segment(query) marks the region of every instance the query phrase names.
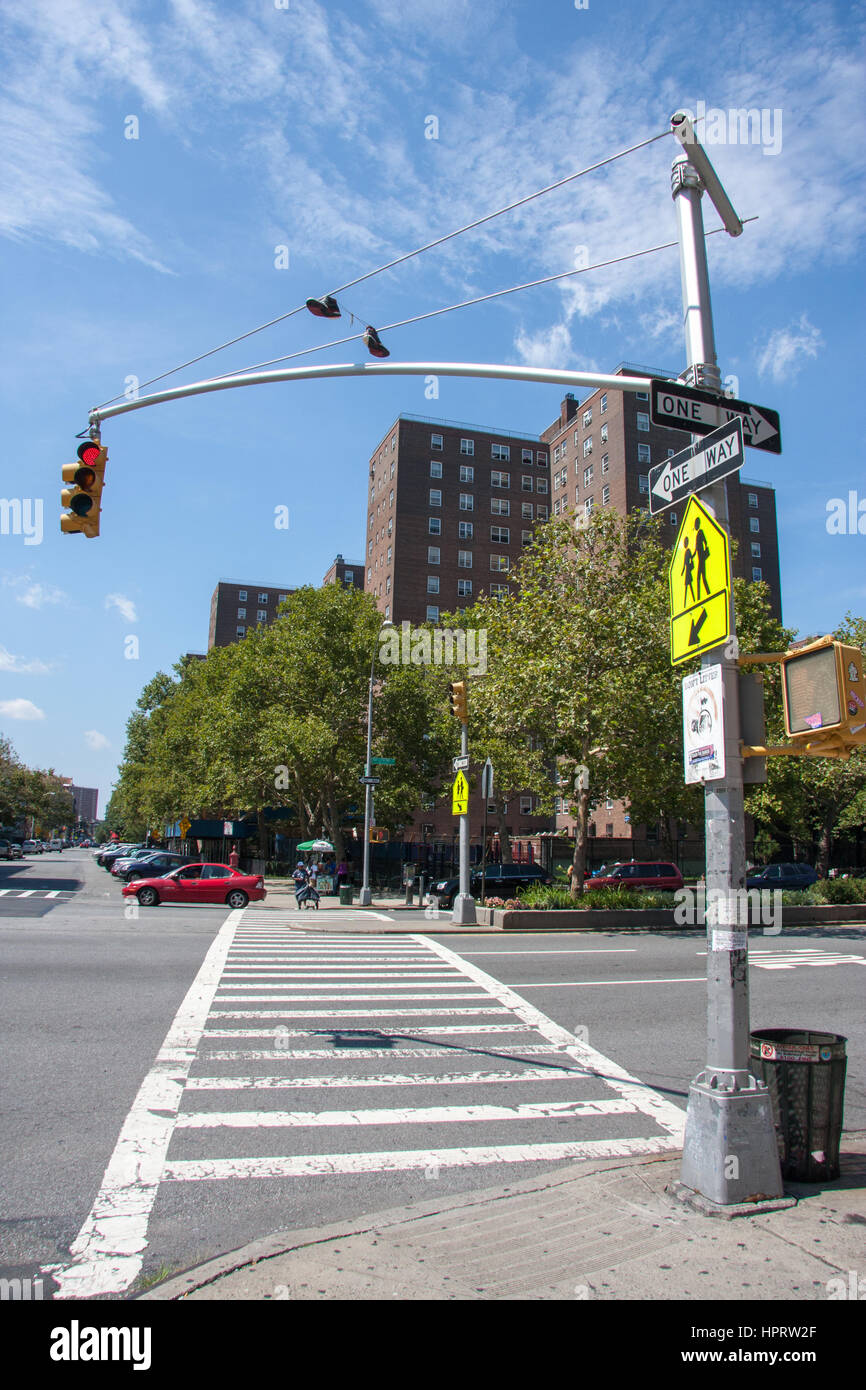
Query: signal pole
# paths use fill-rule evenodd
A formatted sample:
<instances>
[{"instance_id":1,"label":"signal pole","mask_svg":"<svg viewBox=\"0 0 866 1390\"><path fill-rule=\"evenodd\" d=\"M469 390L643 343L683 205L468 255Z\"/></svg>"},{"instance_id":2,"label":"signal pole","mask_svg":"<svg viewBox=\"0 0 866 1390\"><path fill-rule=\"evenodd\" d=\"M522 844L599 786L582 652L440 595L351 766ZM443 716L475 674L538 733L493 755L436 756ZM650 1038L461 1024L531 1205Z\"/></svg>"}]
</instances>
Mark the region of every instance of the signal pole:
<instances>
[{"instance_id":1,"label":"signal pole","mask_svg":"<svg viewBox=\"0 0 866 1390\"><path fill-rule=\"evenodd\" d=\"M707 929L707 1065L690 1084L679 1195L705 1208L755 1204L784 1197L769 1091L750 1074L749 1054L748 927L738 919L745 885L745 835L737 654L732 596L727 642L703 654L702 667L722 666L725 777L705 786ZM678 224L685 339L688 367L682 378L691 386L722 393L721 378L716 356L701 198L706 189L731 236L741 234L742 226L684 112L674 114L671 129L684 148L673 161L671 183ZM726 482L721 481L701 492L701 502L728 533Z\"/></svg>"}]
</instances>

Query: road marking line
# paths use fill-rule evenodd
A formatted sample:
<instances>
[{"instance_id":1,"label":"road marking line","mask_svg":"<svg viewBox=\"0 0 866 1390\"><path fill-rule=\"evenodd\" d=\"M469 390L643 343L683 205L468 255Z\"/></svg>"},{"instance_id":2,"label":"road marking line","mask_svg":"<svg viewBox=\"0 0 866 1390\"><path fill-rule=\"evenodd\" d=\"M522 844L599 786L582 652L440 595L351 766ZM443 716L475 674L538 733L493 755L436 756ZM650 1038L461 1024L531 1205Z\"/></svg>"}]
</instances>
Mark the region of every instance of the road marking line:
<instances>
[{"instance_id":1,"label":"road marking line","mask_svg":"<svg viewBox=\"0 0 866 1390\"><path fill-rule=\"evenodd\" d=\"M637 953L637 948L588 948L556 949L548 950L540 946L536 951L524 950L495 950L487 949L476 951L461 951L460 956L488 956L539 955L543 956L566 955L601 954Z\"/></svg>"},{"instance_id":2,"label":"road marking line","mask_svg":"<svg viewBox=\"0 0 866 1390\"><path fill-rule=\"evenodd\" d=\"M671 1134L657 1137L471 1148L348 1154L325 1154L291 1157L273 1157L226 1159L181 1160L165 1165L165 1181L189 1181L264 1178L285 1178L371 1172L395 1172L496 1164L565 1161L575 1159L590 1159L670 1152L680 1147L681 1140Z\"/></svg>"},{"instance_id":3,"label":"road marking line","mask_svg":"<svg viewBox=\"0 0 866 1390\"><path fill-rule=\"evenodd\" d=\"M669 977L657 979L649 979L582 981L544 982L519 982L514 984L512 988L534 988L538 987L551 988L586 987L626 985L646 985L688 982L706 982L706 975L694 977Z\"/></svg>"},{"instance_id":4,"label":"road marking line","mask_svg":"<svg viewBox=\"0 0 866 1390\"><path fill-rule=\"evenodd\" d=\"M350 1053L353 1058L374 1058L398 1056L402 1059L410 1057L453 1057L456 1051L478 1051L477 1046L466 1045L463 1049L459 1043L443 1047L411 1048L405 1047L398 1041L399 1052L396 1047L363 1048L343 1045L345 1052L338 1045L325 1049L283 1049L261 1050L246 1049L202 1051L199 1059L206 1062L236 1060L279 1061L286 1060L329 1060ZM561 1052L559 1048L547 1045L518 1046L518 1053L510 1055L516 1063L526 1056L551 1056Z\"/></svg>"},{"instance_id":5,"label":"road marking line","mask_svg":"<svg viewBox=\"0 0 866 1390\"><path fill-rule=\"evenodd\" d=\"M684 1135L685 1113L624 1069L551 1020L507 986L488 975L478 967L461 959L456 953L434 938L428 938L429 948L443 959L461 967L467 976L488 989L493 997L512 1009L515 1014L590 1071L597 1074L640 1111L650 1117L680 1144Z\"/></svg>"},{"instance_id":6,"label":"road marking line","mask_svg":"<svg viewBox=\"0 0 866 1390\"><path fill-rule=\"evenodd\" d=\"M71 1263L45 1266L60 1286L55 1298L78 1298L124 1292L139 1274L147 1244L147 1228L174 1128L185 1080L192 1065L232 938L243 909L230 912L210 947L125 1120L94 1203L70 1249Z\"/></svg>"},{"instance_id":7,"label":"road marking line","mask_svg":"<svg viewBox=\"0 0 866 1390\"><path fill-rule=\"evenodd\" d=\"M480 1105L309 1112L249 1111L207 1112L186 1112L178 1116L177 1128L192 1129L227 1128L293 1128L379 1126L427 1123L472 1123L559 1118L581 1118L586 1116L633 1114L635 1108L621 1097L581 1101L551 1101L520 1104L513 1106Z\"/></svg>"},{"instance_id":8,"label":"road marking line","mask_svg":"<svg viewBox=\"0 0 866 1390\"><path fill-rule=\"evenodd\" d=\"M436 1008L412 1010L394 1009L324 1010L310 1009L288 1010L281 1009L261 1010L241 1010L211 1009L210 1019L249 1018L277 1019L288 1018L395 1018L414 1019L434 1017L449 1017L491 1015L509 1015L510 1011L496 1004L485 1008L476 1006L465 1008Z\"/></svg>"},{"instance_id":9,"label":"road marking line","mask_svg":"<svg viewBox=\"0 0 866 1390\"><path fill-rule=\"evenodd\" d=\"M287 1077L280 1075L245 1077L216 1076L192 1078L188 1081L186 1089L190 1091L314 1089L363 1089L369 1087L446 1085L450 1087L465 1085L546 1081L555 1082L587 1077L587 1072L578 1069L554 1064L541 1068L526 1067L522 1072L483 1072L412 1074L402 1075L393 1073L362 1076L334 1075L323 1077Z\"/></svg>"},{"instance_id":10,"label":"road marking line","mask_svg":"<svg viewBox=\"0 0 866 1390\"><path fill-rule=\"evenodd\" d=\"M286 994L274 989L267 993L247 994L219 993L215 1001L220 1004L228 1002L306 1003L349 1002L374 1002L434 1000L444 1002L488 999L489 995L485 993L468 992L464 993L410 993L397 995L385 994L318 994L314 996L306 994Z\"/></svg>"},{"instance_id":11,"label":"road marking line","mask_svg":"<svg viewBox=\"0 0 866 1390\"><path fill-rule=\"evenodd\" d=\"M360 984L342 984L335 981L304 982L304 989L311 991L309 998L340 997L335 994L330 996L312 993L312 991L333 990L348 990L361 988ZM277 984L232 983L224 988L238 991L286 988L296 981L291 977L286 977L286 985L281 986ZM436 988L445 991L466 988L466 980L452 980L437 976L429 977L436 981ZM381 998L386 998L389 992L412 989L415 985L407 980L403 983L391 983L374 986L382 992ZM369 981L370 976L358 976L359 980ZM365 983L365 988L375 988L371 983ZM374 975L373 979L380 978ZM428 984L427 988L433 987Z\"/></svg>"},{"instance_id":12,"label":"road marking line","mask_svg":"<svg viewBox=\"0 0 866 1390\"><path fill-rule=\"evenodd\" d=\"M35 894L36 890L23 890L19 892L18 891L17 896L21 898L32 896Z\"/></svg>"},{"instance_id":13,"label":"road marking line","mask_svg":"<svg viewBox=\"0 0 866 1390\"><path fill-rule=\"evenodd\" d=\"M479 1033L489 1035L511 1033L526 1033L536 1031L526 1024L493 1024L484 1023L478 1024L434 1026L429 1030L437 1035L463 1035ZM204 1029L203 1037L236 1038L264 1038L273 1037L275 1029L217 1028ZM345 1027L330 1029L319 1026L311 1029L295 1029L279 1028L281 1038L290 1037L308 1038L320 1034L343 1033L350 1034L365 1033L371 1031ZM410 1031L414 1033L422 1031L421 1025L413 1029L401 1030L401 1034ZM399 1036L388 1033L386 1037L396 1036L399 1041Z\"/></svg>"}]
</instances>

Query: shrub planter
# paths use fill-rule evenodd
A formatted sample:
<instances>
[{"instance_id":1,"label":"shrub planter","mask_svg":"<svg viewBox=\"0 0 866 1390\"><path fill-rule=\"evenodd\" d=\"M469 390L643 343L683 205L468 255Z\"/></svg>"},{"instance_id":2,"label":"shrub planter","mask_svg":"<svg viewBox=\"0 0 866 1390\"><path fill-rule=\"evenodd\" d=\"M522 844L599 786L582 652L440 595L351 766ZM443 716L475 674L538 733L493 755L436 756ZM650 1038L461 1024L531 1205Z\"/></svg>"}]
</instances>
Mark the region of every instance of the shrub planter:
<instances>
[{"instance_id":1,"label":"shrub planter","mask_svg":"<svg viewBox=\"0 0 866 1390\"><path fill-rule=\"evenodd\" d=\"M700 928L700 923L677 923L673 909L494 909L478 906L476 912L478 923L507 931L547 930L620 931L634 929L694 930ZM781 930L792 926L845 924L866 926L866 904L781 906ZM760 921L754 924L757 930L763 925Z\"/></svg>"}]
</instances>

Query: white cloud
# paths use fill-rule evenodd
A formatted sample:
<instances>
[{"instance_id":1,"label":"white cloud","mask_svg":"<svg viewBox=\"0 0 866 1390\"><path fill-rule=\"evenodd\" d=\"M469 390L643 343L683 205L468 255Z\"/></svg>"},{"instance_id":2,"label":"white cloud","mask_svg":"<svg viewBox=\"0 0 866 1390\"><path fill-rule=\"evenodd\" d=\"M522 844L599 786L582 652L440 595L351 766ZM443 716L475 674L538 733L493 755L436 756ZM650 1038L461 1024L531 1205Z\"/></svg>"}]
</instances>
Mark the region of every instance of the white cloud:
<instances>
[{"instance_id":1,"label":"white cloud","mask_svg":"<svg viewBox=\"0 0 866 1390\"><path fill-rule=\"evenodd\" d=\"M64 591L53 585L46 585L36 581L32 581L29 576L24 575L11 577L7 575L3 577L3 585L15 591L15 600L28 608L39 609L50 604L63 604L69 601Z\"/></svg>"},{"instance_id":2,"label":"white cloud","mask_svg":"<svg viewBox=\"0 0 866 1390\"><path fill-rule=\"evenodd\" d=\"M0 701L0 717L28 721L43 720L46 714L28 699L19 698L11 700Z\"/></svg>"},{"instance_id":3,"label":"white cloud","mask_svg":"<svg viewBox=\"0 0 866 1390\"><path fill-rule=\"evenodd\" d=\"M814 358L825 344L821 331L809 322L805 312L797 322L772 332L766 344L758 356L758 371L761 376L769 375L775 383L792 379L798 372L807 358Z\"/></svg>"},{"instance_id":4,"label":"white cloud","mask_svg":"<svg viewBox=\"0 0 866 1390\"><path fill-rule=\"evenodd\" d=\"M89 748L95 751L110 747L110 742L105 736L96 730L89 730L84 732L84 738Z\"/></svg>"},{"instance_id":5,"label":"white cloud","mask_svg":"<svg viewBox=\"0 0 866 1390\"><path fill-rule=\"evenodd\" d=\"M527 366L569 369L572 363L574 352L569 331L567 325L561 322L532 334L528 333L521 329L516 333L514 345L521 363Z\"/></svg>"},{"instance_id":6,"label":"white cloud","mask_svg":"<svg viewBox=\"0 0 866 1390\"><path fill-rule=\"evenodd\" d=\"M34 658L29 660L11 653L4 647L0 646L0 672L7 674L38 675L52 673L53 665Z\"/></svg>"},{"instance_id":7,"label":"white cloud","mask_svg":"<svg viewBox=\"0 0 866 1390\"><path fill-rule=\"evenodd\" d=\"M116 608L127 622L138 622L138 617L137 612L134 604L132 600L121 594L117 593L106 595L105 604L106 609Z\"/></svg>"}]
</instances>

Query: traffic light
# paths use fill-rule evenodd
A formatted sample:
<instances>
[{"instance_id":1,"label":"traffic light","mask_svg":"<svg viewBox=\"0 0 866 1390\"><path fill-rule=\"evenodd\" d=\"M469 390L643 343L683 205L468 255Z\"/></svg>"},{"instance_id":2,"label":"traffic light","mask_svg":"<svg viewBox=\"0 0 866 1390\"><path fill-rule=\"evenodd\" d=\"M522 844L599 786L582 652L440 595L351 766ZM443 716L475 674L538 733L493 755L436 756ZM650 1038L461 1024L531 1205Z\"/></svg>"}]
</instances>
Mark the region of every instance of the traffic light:
<instances>
[{"instance_id":1,"label":"traffic light","mask_svg":"<svg viewBox=\"0 0 866 1390\"><path fill-rule=\"evenodd\" d=\"M829 751L848 753L855 747L866 744L866 685L863 654L859 647L847 645L830 637L823 637L803 647L785 654L781 662L786 733L797 742L827 747Z\"/></svg>"},{"instance_id":2,"label":"traffic light","mask_svg":"<svg viewBox=\"0 0 866 1390\"><path fill-rule=\"evenodd\" d=\"M80 533L92 538L99 534L100 511L107 451L96 438L82 443L77 450L79 462L62 466L63 483L73 485L64 488L61 494L62 507L69 509L61 516L60 526L63 534Z\"/></svg>"},{"instance_id":3,"label":"traffic light","mask_svg":"<svg viewBox=\"0 0 866 1390\"><path fill-rule=\"evenodd\" d=\"M450 713L462 722L468 722L468 701L466 681L458 681L449 683Z\"/></svg>"}]
</instances>

